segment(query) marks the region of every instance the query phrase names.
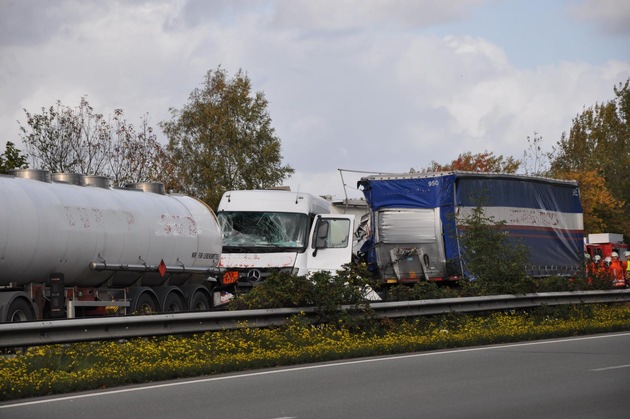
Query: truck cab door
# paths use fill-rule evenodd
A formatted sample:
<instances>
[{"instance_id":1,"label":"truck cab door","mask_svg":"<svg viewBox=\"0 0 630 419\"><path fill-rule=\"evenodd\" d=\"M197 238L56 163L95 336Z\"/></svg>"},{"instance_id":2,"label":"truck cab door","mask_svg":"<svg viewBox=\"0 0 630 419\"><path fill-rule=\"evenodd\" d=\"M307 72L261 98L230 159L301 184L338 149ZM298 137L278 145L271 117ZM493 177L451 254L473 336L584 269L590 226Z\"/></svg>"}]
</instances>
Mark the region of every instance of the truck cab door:
<instances>
[{"instance_id":1,"label":"truck cab door","mask_svg":"<svg viewBox=\"0 0 630 419\"><path fill-rule=\"evenodd\" d=\"M326 214L316 216L309 238L309 245L307 249L307 269L309 274L322 270L334 273L344 265L350 263L352 259L353 238L354 228L354 215Z\"/></svg>"}]
</instances>

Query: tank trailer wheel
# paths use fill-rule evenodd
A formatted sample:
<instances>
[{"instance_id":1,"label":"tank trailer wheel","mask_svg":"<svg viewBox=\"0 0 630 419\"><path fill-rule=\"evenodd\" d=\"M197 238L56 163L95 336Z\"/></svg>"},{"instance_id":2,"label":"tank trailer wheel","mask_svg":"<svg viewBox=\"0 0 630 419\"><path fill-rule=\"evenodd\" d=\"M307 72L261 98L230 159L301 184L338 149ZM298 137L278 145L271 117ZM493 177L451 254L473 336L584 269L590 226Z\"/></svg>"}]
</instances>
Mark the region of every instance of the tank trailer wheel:
<instances>
[{"instance_id":1,"label":"tank trailer wheel","mask_svg":"<svg viewBox=\"0 0 630 419\"><path fill-rule=\"evenodd\" d=\"M191 298L190 307L190 311L207 311L211 310L212 306L207 296L202 292L195 292Z\"/></svg>"},{"instance_id":2,"label":"tank trailer wheel","mask_svg":"<svg viewBox=\"0 0 630 419\"><path fill-rule=\"evenodd\" d=\"M186 307L184 302L180 296L176 292L171 292L165 298L162 311L166 313L187 311L187 307Z\"/></svg>"},{"instance_id":3,"label":"tank trailer wheel","mask_svg":"<svg viewBox=\"0 0 630 419\"><path fill-rule=\"evenodd\" d=\"M31 321L35 319L33 309L30 303L21 298L16 298L11 304L7 313L7 322L18 322Z\"/></svg>"},{"instance_id":4,"label":"tank trailer wheel","mask_svg":"<svg viewBox=\"0 0 630 419\"><path fill-rule=\"evenodd\" d=\"M139 295L134 305L133 312L140 315L156 313L158 310L157 304L153 297L145 292Z\"/></svg>"}]
</instances>

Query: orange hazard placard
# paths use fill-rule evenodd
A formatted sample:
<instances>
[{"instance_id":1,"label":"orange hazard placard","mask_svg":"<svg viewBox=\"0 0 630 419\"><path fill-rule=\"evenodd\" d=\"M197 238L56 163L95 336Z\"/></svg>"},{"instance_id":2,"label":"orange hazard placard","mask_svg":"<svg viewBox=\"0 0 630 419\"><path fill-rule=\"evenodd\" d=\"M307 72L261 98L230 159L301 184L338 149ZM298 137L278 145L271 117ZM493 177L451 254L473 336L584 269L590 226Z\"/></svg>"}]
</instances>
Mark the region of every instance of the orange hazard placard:
<instances>
[{"instance_id":1,"label":"orange hazard placard","mask_svg":"<svg viewBox=\"0 0 630 419\"><path fill-rule=\"evenodd\" d=\"M165 274L167 269L166 266L165 261L164 263L163 259L162 259L158 267L158 272L160 273L161 277L164 277Z\"/></svg>"}]
</instances>

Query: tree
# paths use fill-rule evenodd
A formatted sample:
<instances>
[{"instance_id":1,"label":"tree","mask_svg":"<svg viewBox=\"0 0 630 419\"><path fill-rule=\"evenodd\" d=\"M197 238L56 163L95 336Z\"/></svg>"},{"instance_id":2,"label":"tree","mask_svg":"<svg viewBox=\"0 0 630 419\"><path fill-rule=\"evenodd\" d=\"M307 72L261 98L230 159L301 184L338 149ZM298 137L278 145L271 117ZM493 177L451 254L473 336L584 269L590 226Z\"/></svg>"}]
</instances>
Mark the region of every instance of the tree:
<instances>
[{"instance_id":1,"label":"tree","mask_svg":"<svg viewBox=\"0 0 630 419\"><path fill-rule=\"evenodd\" d=\"M79 106L75 108L68 107L57 101L56 105L41 109L41 113L37 114L24 110L27 118L26 125L20 125L21 137L26 146L34 166L54 172L64 172L106 176L111 177L117 186L143 181L161 181L160 177L164 174L164 167L168 165L163 152L152 129L148 124L148 114L142 117L139 132L124 119L123 109L115 109L113 119L108 120L101 114L96 113L85 98L81 98Z\"/></svg>"},{"instance_id":2,"label":"tree","mask_svg":"<svg viewBox=\"0 0 630 419\"><path fill-rule=\"evenodd\" d=\"M458 237L463 249L463 257L466 273L471 282L463 282L464 293L487 295L506 294L530 292L534 287L533 283L526 273L525 268L529 260L529 251L524 244L510 237L504 227L505 221L497 221L493 218L485 215L482 196L479 204L466 216L458 219ZM500 248L500 254L496 253Z\"/></svg>"},{"instance_id":3,"label":"tree","mask_svg":"<svg viewBox=\"0 0 630 419\"><path fill-rule=\"evenodd\" d=\"M149 119L146 113L141 119L138 129L117 117L114 118L114 124L110 130L112 134L106 171L118 184L133 183L143 181L156 181L164 183L167 189L172 189L172 162L170 156L158 141L153 129L148 123Z\"/></svg>"},{"instance_id":4,"label":"tree","mask_svg":"<svg viewBox=\"0 0 630 419\"><path fill-rule=\"evenodd\" d=\"M4 153L0 157L0 173L5 174L10 170L15 169L24 168L28 168L27 160L27 156L23 155L20 150L15 147L14 143L7 141Z\"/></svg>"},{"instance_id":5,"label":"tree","mask_svg":"<svg viewBox=\"0 0 630 419\"><path fill-rule=\"evenodd\" d=\"M266 188L278 185L295 171L290 167L281 165L280 139L275 135L267 109L268 102L262 92L252 93L251 81L241 69L230 79L225 69L220 67L207 73L202 87L193 90L186 105L181 109L170 108L172 119L160 124L169 140L167 151L173 155L174 180L177 189L203 200L215 209L225 190Z\"/></svg>"},{"instance_id":6,"label":"tree","mask_svg":"<svg viewBox=\"0 0 630 419\"><path fill-rule=\"evenodd\" d=\"M615 232L626 231L627 227L626 219L623 208L624 203L613 196L607 187L602 176L595 170L583 170L583 171L561 172L555 173L555 177L561 179L578 181L580 188L580 198L583 210L584 228L585 234L608 232Z\"/></svg>"},{"instance_id":7,"label":"tree","mask_svg":"<svg viewBox=\"0 0 630 419\"><path fill-rule=\"evenodd\" d=\"M483 151L485 152L474 154L467 152L461 154L449 164L443 165L433 161L429 167L421 170L425 172L454 171L489 172L502 173L514 173L519 169L520 162L512 157L494 156L493 152Z\"/></svg>"},{"instance_id":8,"label":"tree","mask_svg":"<svg viewBox=\"0 0 630 419\"><path fill-rule=\"evenodd\" d=\"M534 133L533 137L527 136L528 148L523 152L523 157L520 163L520 167L523 169L525 175L534 176L548 176L549 172L549 164L553 154L542 150L542 136L535 132Z\"/></svg>"},{"instance_id":9,"label":"tree","mask_svg":"<svg viewBox=\"0 0 630 419\"><path fill-rule=\"evenodd\" d=\"M611 195L601 204L608 204L608 210L595 211L600 219L588 220L585 212L585 224L590 222L593 228L618 228L626 237L630 237L630 177L627 173L627 169L630 165L630 79L624 83L614 87L615 99L584 109L573 121L569 134L563 133L554 150L554 156L550 166L550 174L555 177L588 172L590 176L582 176L581 189L595 188L602 192L604 187Z\"/></svg>"},{"instance_id":10,"label":"tree","mask_svg":"<svg viewBox=\"0 0 630 419\"><path fill-rule=\"evenodd\" d=\"M105 162L107 145L104 140L108 129L106 120L99 114L95 114L85 98L81 98L80 105L75 109L65 106L59 101L53 106L41 109L41 114L34 114L24 109L27 119L27 126L20 125L21 137L35 166L55 172L69 172L87 174L101 174Z\"/></svg>"}]
</instances>

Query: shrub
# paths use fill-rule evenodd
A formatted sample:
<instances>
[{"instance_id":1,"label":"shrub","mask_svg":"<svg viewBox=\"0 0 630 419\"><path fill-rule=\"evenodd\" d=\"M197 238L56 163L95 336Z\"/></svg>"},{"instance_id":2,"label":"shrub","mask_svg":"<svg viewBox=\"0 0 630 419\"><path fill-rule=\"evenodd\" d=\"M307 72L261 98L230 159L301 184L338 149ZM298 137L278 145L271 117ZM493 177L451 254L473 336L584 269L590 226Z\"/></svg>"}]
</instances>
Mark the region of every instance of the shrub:
<instances>
[{"instance_id":1,"label":"shrub","mask_svg":"<svg viewBox=\"0 0 630 419\"><path fill-rule=\"evenodd\" d=\"M372 289L373 282L365 272L364 267L347 265L334 275L326 271L317 272L309 276L295 276L280 272L271 274L268 279L258 285L249 292L238 296L230 305L230 309L255 309L305 307L314 306L319 317L318 323L329 322L335 323L340 319L344 318L348 321L352 318L349 314L358 312L369 318L372 312L369 306L369 302L366 298L366 292ZM342 309L344 305L351 306Z\"/></svg>"},{"instance_id":2,"label":"shrub","mask_svg":"<svg viewBox=\"0 0 630 419\"><path fill-rule=\"evenodd\" d=\"M434 282L421 281L412 286L399 284L391 287L388 291L387 296L387 301L405 301L431 299L448 298L456 297L460 294L457 287L440 285Z\"/></svg>"},{"instance_id":3,"label":"shrub","mask_svg":"<svg viewBox=\"0 0 630 419\"><path fill-rule=\"evenodd\" d=\"M532 278L527 275L525 268L529 259L529 253L527 248L524 244L509 237L508 232L503 228L505 221L495 221L494 217L487 217L481 204L474 208L469 216L463 218L457 221L461 226L458 233L463 252L464 267L469 281L462 281L464 295L488 295L511 294L531 292L536 288Z\"/></svg>"}]
</instances>

